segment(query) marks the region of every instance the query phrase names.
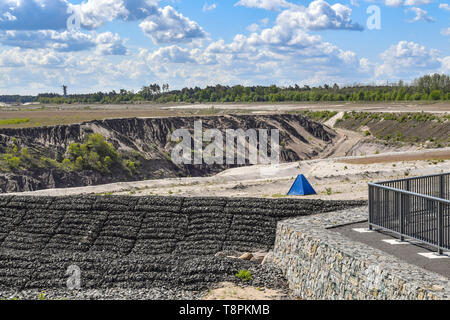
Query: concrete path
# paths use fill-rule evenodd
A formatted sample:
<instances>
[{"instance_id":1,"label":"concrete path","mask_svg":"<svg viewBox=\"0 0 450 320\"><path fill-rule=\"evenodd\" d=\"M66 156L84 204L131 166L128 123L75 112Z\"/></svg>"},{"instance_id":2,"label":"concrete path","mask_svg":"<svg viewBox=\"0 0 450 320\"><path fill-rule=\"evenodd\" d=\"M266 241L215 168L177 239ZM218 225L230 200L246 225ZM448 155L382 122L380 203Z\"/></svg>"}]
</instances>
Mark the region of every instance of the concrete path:
<instances>
[{"instance_id":1,"label":"concrete path","mask_svg":"<svg viewBox=\"0 0 450 320\"><path fill-rule=\"evenodd\" d=\"M408 240L404 242L398 241L398 237L388 232L374 231L368 232L368 223L358 223L335 228L329 230L335 231L355 241L361 242L375 248L379 249L404 261L430 271L437 273L450 279L450 252L444 252L444 255L437 255L436 250L429 246L413 240Z\"/></svg>"}]
</instances>

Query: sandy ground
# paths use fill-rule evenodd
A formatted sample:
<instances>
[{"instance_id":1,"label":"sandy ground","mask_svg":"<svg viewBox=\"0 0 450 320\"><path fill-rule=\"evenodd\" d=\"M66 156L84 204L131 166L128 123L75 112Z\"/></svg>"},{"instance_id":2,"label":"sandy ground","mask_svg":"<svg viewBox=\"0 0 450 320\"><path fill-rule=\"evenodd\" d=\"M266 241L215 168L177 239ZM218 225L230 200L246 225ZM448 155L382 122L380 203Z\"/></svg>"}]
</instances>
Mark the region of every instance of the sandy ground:
<instances>
[{"instance_id":1,"label":"sandy ground","mask_svg":"<svg viewBox=\"0 0 450 320\"><path fill-rule=\"evenodd\" d=\"M306 110L322 110L345 111L354 111L383 112L423 112L441 113L450 112L450 104L446 102L431 103L427 102L423 103L408 102L374 103L354 103L348 102L322 103L300 102L298 103L290 103L268 104L255 103L243 104L222 104L218 103L204 104L196 104L195 107L199 109L207 109L213 107L217 109L233 109L237 110L241 109L259 111L283 111ZM175 105L164 108L174 110L192 108L192 105Z\"/></svg>"},{"instance_id":2,"label":"sandy ground","mask_svg":"<svg viewBox=\"0 0 450 320\"><path fill-rule=\"evenodd\" d=\"M180 196L190 197L197 196L256 197L278 198L285 197L298 174L304 174L316 191L317 195L304 196L301 198L332 200L367 199L367 183L379 180L385 180L446 172L450 172L450 148L438 150L434 149L411 152L389 153L370 156L345 157L304 161L282 164L274 166L268 165L261 165L229 169L211 177L187 178L178 178L116 183L104 185L74 188L44 190L32 192L20 193L31 195L50 195L54 196L80 194L109 194L143 196L147 195ZM447 159L435 159L437 154L444 154ZM414 158L418 156L421 160L402 161ZM356 160L363 163L347 163ZM392 161L387 160L392 157Z\"/></svg>"},{"instance_id":3,"label":"sandy ground","mask_svg":"<svg viewBox=\"0 0 450 320\"><path fill-rule=\"evenodd\" d=\"M279 300L283 295L283 294L275 290L265 288L245 287L241 287L229 282L225 282L220 284L218 289L211 289L207 295L202 300Z\"/></svg>"}]
</instances>

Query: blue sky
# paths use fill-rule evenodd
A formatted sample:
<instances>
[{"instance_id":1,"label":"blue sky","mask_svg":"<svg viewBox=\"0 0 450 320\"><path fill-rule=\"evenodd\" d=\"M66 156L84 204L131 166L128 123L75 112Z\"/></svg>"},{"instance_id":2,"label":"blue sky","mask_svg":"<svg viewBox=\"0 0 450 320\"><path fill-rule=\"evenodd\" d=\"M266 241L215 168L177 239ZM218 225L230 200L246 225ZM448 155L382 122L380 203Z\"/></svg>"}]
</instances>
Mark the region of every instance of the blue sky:
<instances>
[{"instance_id":1,"label":"blue sky","mask_svg":"<svg viewBox=\"0 0 450 320\"><path fill-rule=\"evenodd\" d=\"M143 85L154 83L169 83L171 88L177 88L220 84L271 85L304 85L368 83L383 83L401 80L410 81L429 72L450 73L450 2L437 0L344 0L340 1L236 0L38 0L0 0L0 94L35 94L45 92L59 92L62 84L68 85L71 93L117 90L122 88L137 91ZM368 7L377 9L367 14ZM375 17L380 23L374 25Z\"/></svg>"}]
</instances>

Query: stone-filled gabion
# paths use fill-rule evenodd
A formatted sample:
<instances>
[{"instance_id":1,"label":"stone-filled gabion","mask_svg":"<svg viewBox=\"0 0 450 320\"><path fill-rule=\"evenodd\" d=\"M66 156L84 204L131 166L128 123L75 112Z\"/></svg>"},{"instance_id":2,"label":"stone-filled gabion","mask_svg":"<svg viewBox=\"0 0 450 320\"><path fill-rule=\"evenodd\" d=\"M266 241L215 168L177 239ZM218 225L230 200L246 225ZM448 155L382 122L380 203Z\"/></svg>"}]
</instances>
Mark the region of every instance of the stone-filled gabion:
<instances>
[{"instance_id":1,"label":"stone-filled gabion","mask_svg":"<svg viewBox=\"0 0 450 320\"><path fill-rule=\"evenodd\" d=\"M0 196L0 290L57 289L66 288L67 268L76 264L81 270L82 289L117 288L180 288L192 290L201 290L213 283L236 280L234 274L241 269L250 269L253 275L253 284L262 286L275 287L283 275L273 267L242 260L215 256L217 252L232 250L241 252L260 250L269 250L273 247L277 222L287 218L333 211L363 205L362 201L332 201L288 199L145 197L111 196L36 197L19 196Z\"/></svg>"}]
</instances>

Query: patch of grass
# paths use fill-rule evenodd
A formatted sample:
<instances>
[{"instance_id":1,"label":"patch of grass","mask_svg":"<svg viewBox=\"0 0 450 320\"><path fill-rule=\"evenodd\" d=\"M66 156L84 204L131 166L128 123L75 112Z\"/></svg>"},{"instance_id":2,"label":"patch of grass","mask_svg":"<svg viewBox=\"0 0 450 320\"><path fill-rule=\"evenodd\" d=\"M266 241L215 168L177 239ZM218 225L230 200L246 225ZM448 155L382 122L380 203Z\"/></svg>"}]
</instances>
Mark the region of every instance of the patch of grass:
<instances>
[{"instance_id":1,"label":"patch of grass","mask_svg":"<svg viewBox=\"0 0 450 320\"><path fill-rule=\"evenodd\" d=\"M96 195L103 196L110 196L114 194L112 192L108 192L106 193L101 193Z\"/></svg>"},{"instance_id":2,"label":"patch of grass","mask_svg":"<svg viewBox=\"0 0 450 320\"><path fill-rule=\"evenodd\" d=\"M275 198L280 198L287 197L287 195L283 194L272 194L272 196L270 197Z\"/></svg>"},{"instance_id":3,"label":"patch of grass","mask_svg":"<svg viewBox=\"0 0 450 320\"><path fill-rule=\"evenodd\" d=\"M26 123L30 122L30 120L29 118L21 119L23 118L18 118L16 119L10 119L0 120L0 125L14 125Z\"/></svg>"},{"instance_id":4,"label":"patch of grass","mask_svg":"<svg viewBox=\"0 0 450 320\"><path fill-rule=\"evenodd\" d=\"M250 271L248 270L240 270L239 272L235 274L236 277L245 282L250 281L253 279Z\"/></svg>"},{"instance_id":5,"label":"patch of grass","mask_svg":"<svg viewBox=\"0 0 450 320\"><path fill-rule=\"evenodd\" d=\"M337 113L337 111L331 111L327 110L319 111L311 111L307 110L309 111L303 111L300 113L314 120L319 121L326 121L330 119L336 115Z\"/></svg>"},{"instance_id":6,"label":"patch of grass","mask_svg":"<svg viewBox=\"0 0 450 320\"><path fill-rule=\"evenodd\" d=\"M42 292L38 294L37 299L38 300L47 300L47 298L45 292Z\"/></svg>"}]
</instances>

